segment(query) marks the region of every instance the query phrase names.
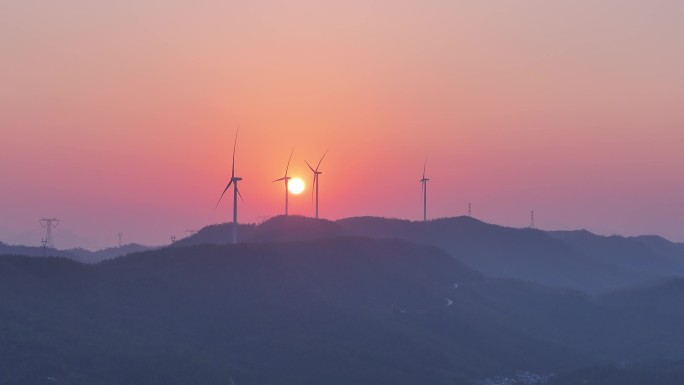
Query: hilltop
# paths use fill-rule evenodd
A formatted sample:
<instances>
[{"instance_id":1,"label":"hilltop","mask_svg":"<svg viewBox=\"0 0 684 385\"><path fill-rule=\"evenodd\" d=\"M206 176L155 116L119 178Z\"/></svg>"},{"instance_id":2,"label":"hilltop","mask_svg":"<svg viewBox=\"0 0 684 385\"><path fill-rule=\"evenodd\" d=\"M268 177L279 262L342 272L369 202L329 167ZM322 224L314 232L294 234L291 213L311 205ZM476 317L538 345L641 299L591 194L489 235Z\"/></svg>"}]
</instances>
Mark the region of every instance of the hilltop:
<instances>
[{"instance_id":1,"label":"hilltop","mask_svg":"<svg viewBox=\"0 0 684 385\"><path fill-rule=\"evenodd\" d=\"M470 217L444 218L423 222L373 217L355 217L334 221L298 216L277 216L259 224L240 224L238 232L241 243L261 243L338 238L348 236L402 240L439 247L457 260L491 277L519 279L547 286L576 289L590 293L599 293L652 283L668 278L684 276L684 244L674 243L657 236L623 237L619 236L601 236L585 231L547 231L525 228L513 228L489 224ZM70 258L82 262L93 263L152 248L133 244L120 247L94 251L79 249L61 250L47 249L47 255ZM223 245L230 243L232 224L225 223L207 226L191 236L177 240L172 247L208 244ZM0 245L0 254L43 256L43 249L38 247Z\"/></svg>"},{"instance_id":2,"label":"hilltop","mask_svg":"<svg viewBox=\"0 0 684 385\"><path fill-rule=\"evenodd\" d=\"M653 282L672 276L684 276L684 245L673 243L658 237L603 237L585 231L573 232L550 232L534 229L518 229L489 224L470 217L446 218L423 222L373 217L356 217L333 221L295 216L277 216L259 225L240 226L240 242L254 243L279 241L333 238L353 235L381 239L398 239L437 246L458 260L491 277L514 278L549 286L571 288L593 293L605 292ZM229 240L230 224L209 226L191 237L180 240L176 245L207 244L226 244Z\"/></svg>"}]
</instances>

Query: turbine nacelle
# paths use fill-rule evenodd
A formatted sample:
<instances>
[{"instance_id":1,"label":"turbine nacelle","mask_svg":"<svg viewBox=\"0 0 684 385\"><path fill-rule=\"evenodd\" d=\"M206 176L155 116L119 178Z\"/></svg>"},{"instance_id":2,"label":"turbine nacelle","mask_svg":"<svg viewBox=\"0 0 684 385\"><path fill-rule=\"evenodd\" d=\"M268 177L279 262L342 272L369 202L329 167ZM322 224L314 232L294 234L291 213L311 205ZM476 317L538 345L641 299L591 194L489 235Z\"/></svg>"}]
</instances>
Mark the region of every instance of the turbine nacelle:
<instances>
[{"instance_id":1,"label":"turbine nacelle","mask_svg":"<svg viewBox=\"0 0 684 385\"><path fill-rule=\"evenodd\" d=\"M308 162L309 161L305 161L307 165L310 169L315 175L319 175L323 173L322 171L318 171L319 166L320 168L320 162L316 169L313 168ZM322 159L321 160L322 162Z\"/></svg>"}]
</instances>

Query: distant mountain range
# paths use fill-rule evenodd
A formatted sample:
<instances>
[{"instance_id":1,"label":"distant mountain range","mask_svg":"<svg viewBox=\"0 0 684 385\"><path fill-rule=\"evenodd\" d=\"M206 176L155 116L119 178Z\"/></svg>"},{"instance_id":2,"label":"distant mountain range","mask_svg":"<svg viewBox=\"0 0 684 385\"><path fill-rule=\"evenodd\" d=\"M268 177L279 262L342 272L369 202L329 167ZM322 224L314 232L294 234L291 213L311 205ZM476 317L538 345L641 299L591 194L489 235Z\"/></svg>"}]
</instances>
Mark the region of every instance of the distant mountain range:
<instances>
[{"instance_id":1,"label":"distant mountain range","mask_svg":"<svg viewBox=\"0 0 684 385\"><path fill-rule=\"evenodd\" d=\"M259 225L239 225L240 245L228 244L231 224L212 225L165 248L150 249L137 245L91 252L83 250L47 250L48 257L40 257L44 249L0 244L0 255L0 265L0 384L68 383L73 384L345 384L478 384L483 379L529 372L552 376L548 384L561 385L578 383L612 385L631 375L642 380L631 384L651 384L654 378L671 385L684 378L684 281L683 246L658 237L603 237L584 231L547 231L507 228L464 217L419 222L367 217L330 221L294 216L274 218ZM658 370L667 370L667 377L658 377Z\"/></svg>"},{"instance_id":2,"label":"distant mountain range","mask_svg":"<svg viewBox=\"0 0 684 385\"><path fill-rule=\"evenodd\" d=\"M298 216L277 216L258 225L250 224L239 224L239 238L241 242L256 243L322 239L349 236L360 236L378 239L396 239L437 246L458 260L490 277L514 278L548 286L570 288L592 293L599 293L653 283L671 277L684 277L684 244L671 242L658 236L623 237L619 236L599 236L584 230L574 231L547 231L511 228L485 223L469 217L446 218L423 222L373 217L357 217L331 221ZM47 249L47 255L66 257L88 264L152 248L131 243L122 247L91 251L80 249L61 250ZM230 240L231 223L208 226L187 238L179 239L173 246L209 244L227 244ZM0 254L43 256L43 249L39 247L10 246L0 243Z\"/></svg>"},{"instance_id":3,"label":"distant mountain range","mask_svg":"<svg viewBox=\"0 0 684 385\"><path fill-rule=\"evenodd\" d=\"M596 365L659 359L684 359L684 309L679 304L684 296L684 279L672 279L657 285L592 296L574 290L549 288L516 280L487 278L436 247L400 240L376 240L360 237L340 237L332 239L228 245L205 245L170 247L128 255L89 266L66 259L16 256L0 256L0 384L40 383L49 378L69 384L379 384L473 384L479 379L526 370L538 373L552 373Z\"/></svg>"},{"instance_id":4,"label":"distant mountain range","mask_svg":"<svg viewBox=\"0 0 684 385\"><path fill-rule=\"evenodd\" d=\"M47 248L18 245L8 245L0 242L0 255L22 255L35 257L39 257L44 255L54 257L62 257L72 259L79 262L88 263L97 263L105 260L132 253L154 249L153 247L145 246L137 244L129 244L118 247L112 247L94 251L78 248L62 250L53 248Z\"/></svg>"},{"instance_id":5,"label":"distant mountain range","mask_svg":"<svg viewBox=\"0 0 684 385\"><path fill-rule=\"evenodd\" d=\"M423 222L373 217L358 217L332 221L294 216L278 216L258 225L240 225L239 231L241 242L271 242L328 238L344 236L363 236L378 239L398 239L440 247L458 260L491 277L514 278L549 286L572 288L592 293L604 292L644 284L653 283L667 277L684 276L684 244L673 243L657 236L629 237L612 236L608 237L600 236L584 231L557 231L549 232L533 229L518 229L488 224L469 217L447 218ZM177 246L197 244L226 244L229 240L230 224L208 226L192 236L178 241Z\"/></svg>"}]
</instances>

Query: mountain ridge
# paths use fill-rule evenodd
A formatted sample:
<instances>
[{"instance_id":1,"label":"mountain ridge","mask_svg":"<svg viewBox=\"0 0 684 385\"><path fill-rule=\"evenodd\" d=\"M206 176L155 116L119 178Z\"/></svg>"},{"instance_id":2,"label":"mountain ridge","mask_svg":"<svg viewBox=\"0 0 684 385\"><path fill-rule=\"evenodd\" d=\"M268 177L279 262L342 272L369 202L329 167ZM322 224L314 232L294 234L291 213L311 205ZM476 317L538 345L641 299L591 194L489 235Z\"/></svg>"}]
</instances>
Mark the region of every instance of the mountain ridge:
<instances>
[{"instance_id":1,"label":"mountain ridge","mask_svg":"<svg viewBox=\"0 0 684 385\"><path fill-rule=\"evenodd\" d=\"M684 245L670 242L660 237L651 236L629 237L595 235L585 230L573 231L547 231L525 228L521 229L489 224L470 217L443 218L422 222L374 217L352 217L334 221L298 216L276 216L260 224L240 224L237 232L241 243L280 242L358 236L380 239L395 239L439 247L458 260L491 277L520 279L547 286L564 287L595 293L606 292L646 284L675 276L684 276ZM225 223L207 226L191 236L177 240L172 247L206 244L229 244L232 224ZM49 254L69 257L84 261L95 262L133 251L114 248L100 251L97 257L77 250L55 251ZM25 254L42 255L42 248L34 248ZM0 253L7 253L7 247L0 246Z\"/></svg>"},{"instance_id":2,"label":"mountain ridge","mask_svg":"<svg viewBox=\"0 0 684 385\"><path fill-rule=\"evenodd\" d=\"M269 384L334 383L412 384L421 381L437 384L472 384L476 379L523 370L548 373L616 362L655 359L684 359L677 341L684 341L684 311L678 307L662 309L662 303L675 304L684 296L684 280L678 279L660 285L595 296L570 289L546 287L514 279L485 277L438 248L406 241L347 236L325 239L219 245L176 246L136 253L95 264L84 264L62 258L0 256L0 323L5 329L0 336L0 383L17 383L3 376L11 372L25 383L35 383L37 373L71 383L186 383L190 379L202 383ZM21 358L31 356L30 366Z\"/></svg>"}]
</instances>

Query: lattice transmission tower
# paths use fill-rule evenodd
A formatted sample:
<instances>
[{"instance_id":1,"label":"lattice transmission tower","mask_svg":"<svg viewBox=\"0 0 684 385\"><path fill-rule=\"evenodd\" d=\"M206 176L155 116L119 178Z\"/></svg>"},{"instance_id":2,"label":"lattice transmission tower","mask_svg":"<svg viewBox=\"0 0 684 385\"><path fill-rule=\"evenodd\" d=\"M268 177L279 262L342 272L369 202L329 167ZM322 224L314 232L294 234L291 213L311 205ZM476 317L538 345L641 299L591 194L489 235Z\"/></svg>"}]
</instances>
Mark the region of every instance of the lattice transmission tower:
<instances>
[{"instance_id":1,"label":"lattice transmission tower","mask_svg":"<svg viewBox=\"0 0 684 385\"><path fill-rule=\"evenodd\" d=\"M535 225L534 210L531 211L530 228L535 229Z\"/></svg>"},{"instance_id":2,"label":"lattice transmission tower","mask_svg":"<svg viewBox=\"0 0 684 385\"><path fill-rule=\"evenodd\" d=\"M56 218L43 218L39 220L41 225L45 230L45 236L43 240L44 247L54 248L54 244L52 232L57 226L59 224L60 220Z\"/></svg>"}]
</instances>

